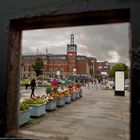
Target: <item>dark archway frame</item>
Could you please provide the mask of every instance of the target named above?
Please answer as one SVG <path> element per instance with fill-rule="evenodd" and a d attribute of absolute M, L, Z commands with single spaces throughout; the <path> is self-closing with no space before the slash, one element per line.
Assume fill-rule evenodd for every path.
<path fill-rule="evenodd" d="M 9 41 L 10 45 L 9 52 L 8 73 L 7 97 L 6 98 L 7 105 L 6 110 L 6 114 L 4 114 L 5 119 L 4 120 L 5 123 L 4 128 L 5 128 L 1 133 L 1 135 L 10 135 L 14 133 L 14 134 L 18 132 L 18 117 L 19 89 L 19 83 L 20 71 L 21 51 L 21 47 L 22 31 L 25 30 L 37 29 L 50 28 L 66 27 L 73 26 L 96 25 L 114 23 L 119 23 L 130 22 L 130 9 L 118 9 L 116 10 L 95 11 L 91 12 L 85 12 L 62 15 L 52 16 L 36 16 L 27 18 L 15 19 L 10 20 L 9 33 Z M 137 131 L 134 131 L 134 126 L 136 123 L 137 118 L 134 113 L 135 103 L 134 99 L 131 96 L 131 140 L 136 140 L 136 136 L 138 138 L 136 134 L 138 134 Z M 131 93 L 134 92 L 132 87 L 131 89 Z M 131 74 L 131 79 L 133 79 L 132 76 Z M 14 78 L 14 83 L 13 81 Z"/>

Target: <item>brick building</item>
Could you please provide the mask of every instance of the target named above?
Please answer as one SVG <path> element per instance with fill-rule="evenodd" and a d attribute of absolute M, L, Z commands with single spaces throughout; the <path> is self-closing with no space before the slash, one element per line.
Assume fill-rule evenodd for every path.
<path fill-rule="evenodd" d="M 93 68 L 91 68 L 91 76 L 92 74 L 94 79 L 96 75 L 98 70 L 97 63 L 97 59 L 94 57 L 88 57 L 89 61 L 90 59 L 91 66 L 93 66 Z"/>
<path fill-rule="evenodd" d="M 108 75 L 109 73 L 110 67 L 110 63 L 108 61 L 105 61 L 101 62 L 97 62 L 97 72 L 98 74 L 102 74 L 103 76 L 103 74 Z"/>
<path fill-rule="evenodd" d="M 69 44 L 67 44 L 67 54 L 48 54 L 26 55 L 22 55 L 21 74 L 21 78 L 24 76 L 35 76 L 35 72 L 34 72 L 32 67 L 34 64 L 37 57 L 41 57 L 43 61 L 44 65 L 43 74 L 43 78 L 52 77 L 53 77 L 56 75 L 64 76 L 69 75 L 74 75 L 79 74 L 90 76 L 88 77 L 92 77 L 95 75 L 97 63 L 97 59 L 93 57 L 89 57 L 81 55 L 77 55 L 77 46 L 78 45 L 74 44 L 74 36 L 75 35 L 71 34 L 71 43 Z"/>

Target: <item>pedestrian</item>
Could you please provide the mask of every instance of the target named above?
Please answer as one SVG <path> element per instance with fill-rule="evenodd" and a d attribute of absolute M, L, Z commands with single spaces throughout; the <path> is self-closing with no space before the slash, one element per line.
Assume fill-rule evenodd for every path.
<path fill-rule="evenodd" d="M 103 89 L 103 78 L 100 82 L 100 89 Z"/>
<path fill-rule="evenodd" d="M 84 82 L 81 78 L 80 82 L 82 86 L 84 86 Z"/>
<path fill-rule="evenodd" d="M 31 81 L 30 85 L 31 87 L 31 93 L 30 98 L 34 97 L 35 96 L 34 91 L 35 91 L 36 83 L 35 79 L 33 78 Z"/>
<path fill-rule="evenodd" d="M 90 83 L 90 80 L 87 80 L 87 85 L 89 90 Z"/>
<path fill-rule="evenodd" d="M 98 83 L 99 83 L 98 79 L 95 79 L 95 86 L 97 90 L 98 88 Z"/>
<path fill-rule="evenodd" d="M 26 91 L 27 90 L 29 85 L 29 80 L 26 76 L 23 82 L 25 86 Z"/>
<path fill-rule="evenodd" d="M 93 86 L 93 79 L 91 79 L 91 83 Z"/>
<path fill-rule="evenodd" d="M 103 89 L 107 88 L 106 87 L 106 79 L 103 79 Z"/>

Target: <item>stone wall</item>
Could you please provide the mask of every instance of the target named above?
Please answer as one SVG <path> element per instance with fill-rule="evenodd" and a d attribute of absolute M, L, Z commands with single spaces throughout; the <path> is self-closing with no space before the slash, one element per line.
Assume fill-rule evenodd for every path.
<path fill-rule="evenodd" d="M 132 61 L 131 70 L 131 121 L 131 133 L 132 135 L 131 140 L 140 139 L 140 133 L 139 135 L 140 125 L 140 111 L 139 105 L 140 101 L 140 79 L 139 81 L 140 73 L 140 10 L 140 0 L 76 0 L 64 0 L 66 1 L 58 0 L 26 0 L 22 1 L 16 0 L 6 0 L 0 3 L 0 49 L 1 47 L 0 56 L 0 113 L 0 136 L 5 136 L 6 134 L 18 129 L 17 119 L 18 111 L 19 77 L 20 69 L 19 64 L 20 66 L 21 46 L 22 30 L 56 27 L 87 25 L 114 23 L 130 22 L 130 45 L 131 63 Z"/>

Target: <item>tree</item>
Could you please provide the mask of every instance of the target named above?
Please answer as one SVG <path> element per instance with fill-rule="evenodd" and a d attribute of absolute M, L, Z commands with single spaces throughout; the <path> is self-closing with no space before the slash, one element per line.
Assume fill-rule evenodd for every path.
<path fill-rule="evenodd" d="M 122 63 L 117 63 L 119 64 L 114 65 L 109 72 L 109 76 L 112 78 L 115 78 L 115 71 L 118 70 L 123 70 L 125 74 L 125 78 L 128 78 L 128 66 L 126 66 L 126 65 Z"/>
<path fill-rule="evenodd" d="M 33 65 L 33 68 L 35 72 L 37 77 L 42 74 L 43 74 L 43 70 L 44 66 L 43 59 L 39 57 L 37 57 L 35 61 L 35 65 Z"/>

